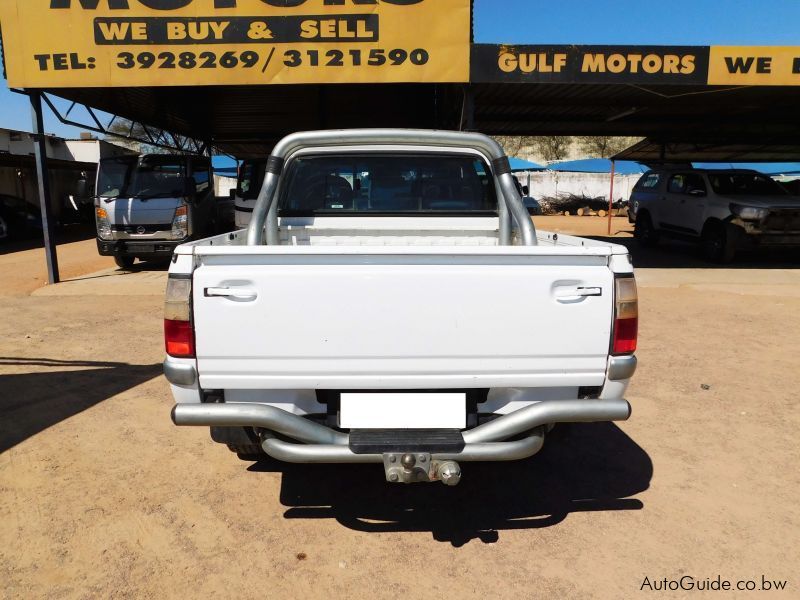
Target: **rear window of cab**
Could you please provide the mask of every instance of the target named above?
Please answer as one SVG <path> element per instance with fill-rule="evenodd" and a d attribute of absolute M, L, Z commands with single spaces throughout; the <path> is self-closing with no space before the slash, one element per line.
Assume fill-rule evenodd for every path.
<path fill-rule="evenodd" d="M 660 173 L 652 172 L 646 174 L 642 176 L 635 186 L 636 189 L 657 189 L 662 181 L 662 176 Z"/>
<path fill-rule="evenodd" d="M 330 156 L 305 156 L 294 159 L 287 167 L 286 182 L 280 203 L 280 216 L 347 215 L 368 213 L 397 215 L 414 214 L 496 214 L 497 204 L 495 189 L 488 165 L 475 156 L 455 154 L 378 154 L 364 155 L 355 153 L 350 155 Z"/>

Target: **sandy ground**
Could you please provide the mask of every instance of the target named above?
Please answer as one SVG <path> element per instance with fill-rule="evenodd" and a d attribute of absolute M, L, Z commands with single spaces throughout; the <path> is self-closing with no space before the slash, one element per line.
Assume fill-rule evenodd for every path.
<path fill-rule="evenodd" d="M 17 242 L 12 245 L 0 246 L 0 272 L 2 276 L 0 283 L 0 296 L 11 294 L 27 294 L 47 284 L 47 269 L 44 249 L 30 242 Z M 88 236 L 77 232 L 59 236 L 66 239 L 59 240 L 58 259 L 62 279 L 74 278 L 101 270 L 115 267 L 113 258 L 98 256 L 95 238 L 84 239 Z"/>
<path fill-rule="evenodd" d="M 749 258 L 729 269 L 711 269 L 680 245 L 636 255 L 641 287 L 640 367 L 628 394 L 635 412 L 628 423 L 579 425 L 547 442 L 542 453 L 525 462 L 506 465 L 466 465 L 460 486 L 387 486 L 380 467 L 291 467 L 241 461 L 200 429 L 174 428 L 168 418 L 173 399 L 160 372 L 163 271 L 124 274 L 109 269 L 67 285 L 33 291 L 42 251 L 30 250 L 0 256 L 0 475 L 0 596 L 7 598 L 200 597 L 332 598 L 637 597 L 643 582 L 685 576 L 739 580 L 789 580 L 786 593 L 753 592 L 752 596 L 798 598 L 797 558 L 800 554 L 800 484 L 797 399 L 800 321 L 800 271 L 778 262 Z M 99 269 L 92 240 L 64 248 L 61 265 L 74 276 Z M 599 218 L 540 219 L 540 228 L 604 236 L 604 223 Z M 696 596 L 688 592 L 672 592 L 669 597 Z"/>

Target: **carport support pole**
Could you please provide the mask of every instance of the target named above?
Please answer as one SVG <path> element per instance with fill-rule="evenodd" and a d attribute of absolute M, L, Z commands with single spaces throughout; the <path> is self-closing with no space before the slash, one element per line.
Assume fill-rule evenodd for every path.
<path fill-rule="evenodd" d="M 45 251 L 47 264 L 49 285 L 59 283 L 59 270 L 53 228 L 53 222 L 50 198 L 51 194 L 47 158 L 47 150 L 43 119 L 43 113 L 41 97 L 41 92 L 37 90 L 29 90 L 28 93 L 31 104 L 35 141 L 34 145 L 38 187 Z"/>
<path fill-rule="evenodd" d="M 612 213 L 613 205 L 614 186 L 615 170 L 615 162 L 612 158 L 611 165 L 611 178 L 610 183 L 609 206 L 608 213 L 607 230 L 608 236 L 611 236 Z"/>

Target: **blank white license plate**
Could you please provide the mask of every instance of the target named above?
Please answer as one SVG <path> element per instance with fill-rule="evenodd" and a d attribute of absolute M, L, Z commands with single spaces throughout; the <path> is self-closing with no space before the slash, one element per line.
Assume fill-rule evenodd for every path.
<path fill-rule="evenodd" d="M 341 428 L 360 429 L 464 429 L 466 425 L 466 393 L 341 393 L 340 424 Z"/>

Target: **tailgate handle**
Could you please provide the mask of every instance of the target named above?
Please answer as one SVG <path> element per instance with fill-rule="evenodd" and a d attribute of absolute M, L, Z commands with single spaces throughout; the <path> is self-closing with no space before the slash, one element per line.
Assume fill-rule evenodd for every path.
<path fill-rule="evenodd" d="M 218 287 L 209 287 L 204 290 L 206 297 L 219 297 L 228 298 L 241 301 L 252 301 L 256 299 L 258 295 L 257 290 L 242 288 Z"/>
<path fill-rule="evenodd" d="M 557 299 L 562 300 L 576 299 L 585 297 L 602 296 L 602 287 L 562 287 L 556 291 L 555 296 Z"/>
<path fill-rule="evenodd" d="M 579 296 L 602 296 L 602 287 L 578 287 L 577 290 Z"/>

